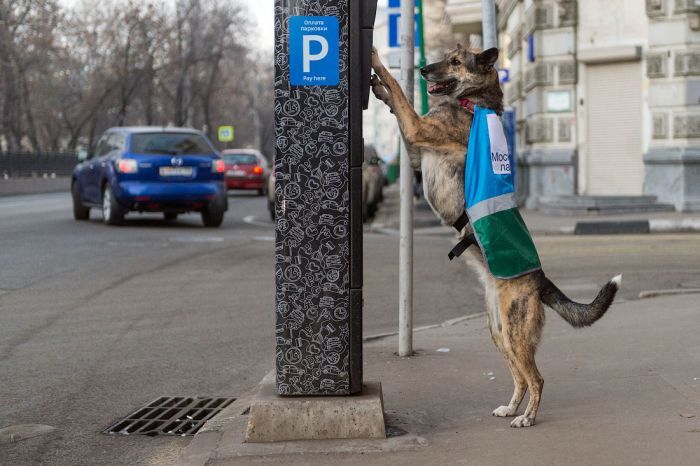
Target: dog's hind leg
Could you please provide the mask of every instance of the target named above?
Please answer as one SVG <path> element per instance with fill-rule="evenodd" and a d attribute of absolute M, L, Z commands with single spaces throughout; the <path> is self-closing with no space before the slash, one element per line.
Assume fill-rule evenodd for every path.
<path fill-rule="evenodd" d="M 536 365 L 534 355 L 534 348 L 517 361 L 518 366 L 523 373 L 527 381 L 530 398 L 526 409 L 523 415 L 516 417 L 511 423 L 511 427 L 526 427 L 534 425 L 541 397 L 544 381 Z"/>
<path fill-rule="evenodd" d="M 500 406 L 491 412 L 493 416 L 504 417 L 514 416 L 527 390 L 527 384 L 525 379 L 520 372 L 509 349 L 506 346 L 503 335 L 497 286 L 493 277 L 489 275 L 483 263 L 483 259 L 477 256 L 476 260 L 469 262 L 477 273 L 485 288 L 485 296 L 487 312 L 487 318 L 489 326 L 491 338 L 495 345 L 501 353 L 511 373 L 514 384 L 514 390 L 513 395 L 508 405 Z"/>
<path fill-rule="evenodd" d="M 504 405 L 497 408 L 492 412 L 492 416 L 505 417 L 514 416 L 524 397 L 528 386 L 526 381 L 518 368 L 509 351 L 499 348 L 500 349 L 509 368 L 514 382 L 514 391 L 511 399 L 508 405 Z"/>
<path fill-rule="evenodd" d="M 519 287 L 516 283 L 503 288 L 500 294 L 501 318 L 503 322 L 503 334 L 504 348 L 508 354 L 508 358 L 515 366 L 520 375 L 524 378 L 530 395 L 530 399 L 524 414 L 515 418 L 511 423 L 511 427 L 526 427 L 534 425 L 544 382 L 535 363 L 535 354 L 544 322 L 544 310 L 537 294 L 528 292 L 530 287 Z"/>

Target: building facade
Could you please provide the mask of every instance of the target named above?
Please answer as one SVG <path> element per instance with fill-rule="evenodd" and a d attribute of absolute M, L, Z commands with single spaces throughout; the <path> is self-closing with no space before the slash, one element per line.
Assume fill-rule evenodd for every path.
<path fill-rule="evenodd" d="M 681 211 L 700 210 L 700 0 L 497 0 L 500 54 L 500 67 L 508 71 L 508 80 L 504 82 L 505 104 L 516 111 L 518 156 L 527 208 L 537 208 L 565 196 L 630 196 L 651 195 Z M 447 0 L 446 10 L 455 33 L 468 43 L 475 43 L 468 38 L 480 32 L 480 0 Z"/>

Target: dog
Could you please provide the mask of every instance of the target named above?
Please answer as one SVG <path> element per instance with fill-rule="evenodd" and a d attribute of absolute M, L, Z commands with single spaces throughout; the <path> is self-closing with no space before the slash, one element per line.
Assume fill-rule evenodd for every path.
<path fill-rule="evenodd" d="M 445 225 L 453 225 L 465 211 L 464 174 L 472 116 L 459 102 L 491 109 L 500 115 L 503 111 L 503 95 L 495 66 L 499 53 L 497 48 L 480 51 L 460 46 L 444 55 L 444 60 L 423 67 L 420 71 L 423 77 L 430 85 L 428 90 L 431 95 L 447 97 L 423 117 L 419 116 L 406 98 L 399 84 L 380 61 L 376 49 L 372 50 L 372 67 L 375 73 L 371 79 L 372 92 L 395 114 L 413 166 L 422 170 L 424 195 L 432 209 Z M 513 279 L 497 279 L 490 274 L 480 249 L 475 246 L 469 249 L 476 260 L 470 261 L 484 286 L 488 325 L 492 340 L 503 356 L 513 378 L 514 392 L 509 403 L 495 409 L 491 414 L 501 417 L 513 417 L 510 427 L 526 427 L 534 425 L 541 398 L 544 381 L 536 365 L 535 356 L 545 319 L 544 304 L 553 309 L 573 327 L 588 327 L 604 315 L 612 303 L 621 284 L 622 275 L 616 276 L 603 286 L 591 304 L 574 303 L 548 279 L 542 270 L 538 270 Z M 531 396 L 523 415 L 515 416 L 527 390 Z M 459 233 L 463 237 L 473 232 L 469 224 Z"/>

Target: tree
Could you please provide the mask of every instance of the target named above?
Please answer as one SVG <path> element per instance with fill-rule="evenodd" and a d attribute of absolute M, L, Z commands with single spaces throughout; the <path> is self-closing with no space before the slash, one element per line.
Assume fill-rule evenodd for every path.
<path fill-rule="evenodd" d="M 98 9 L 89 1 L 68 9 L 60 9 L 55 0 L 0 0 L 0 146 L 4 140 L 9 149 L 74 149 L 81 144 L 92 144 L 101 132 L 113 125 L 172 125 L 197 127 L 213 137 L 218 125 L 236 124 L 236 146 L 268 145 L 267 151 L 272 152 L 272 58 L 252 51 L 249 20 L 235 0 L 104 1 Z"/>

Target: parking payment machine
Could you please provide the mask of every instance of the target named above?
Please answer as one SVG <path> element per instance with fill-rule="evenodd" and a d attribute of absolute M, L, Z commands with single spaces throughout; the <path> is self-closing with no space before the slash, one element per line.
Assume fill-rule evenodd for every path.
<path fill-rule="evenodd" d="M 363 159 L 362 111 L 368 104 L 373 26 L 377 0 L 275 0 L 275 114 L 276 124 L 275 195 L 276 232 L 275 255 L 276 299 L 276 384 L 279 395 L 346 395 L 360 392 L 362 388 L 362 166 Z"/>

